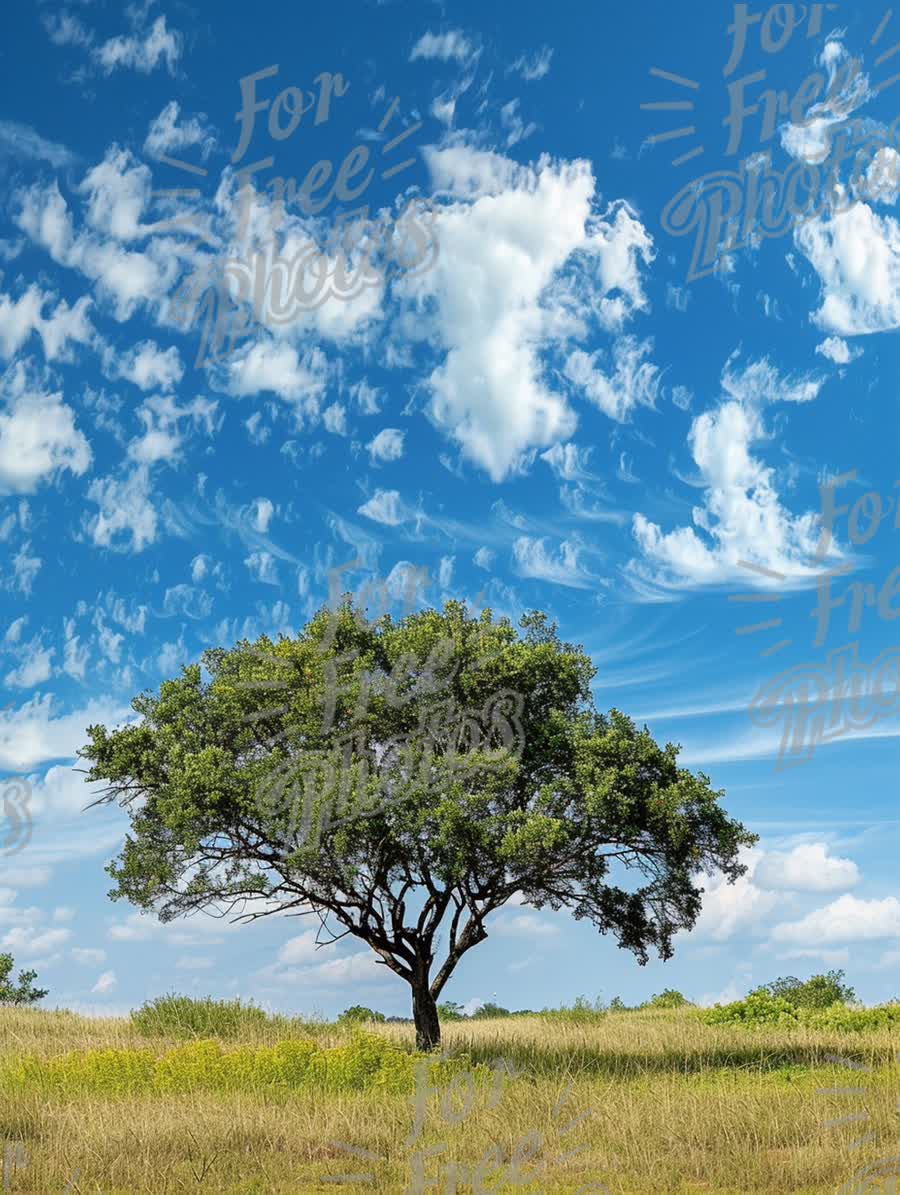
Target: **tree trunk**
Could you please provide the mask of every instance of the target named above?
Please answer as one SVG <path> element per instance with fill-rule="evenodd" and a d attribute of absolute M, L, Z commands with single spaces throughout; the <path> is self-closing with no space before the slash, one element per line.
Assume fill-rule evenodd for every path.
<path fill-rule="evenodd" d="M 440 1047 L 441 1035 L 436 1002 L 431 994 L 427 976 L 412 985 L 413 1015 L 416 1031 L 416 1048 L 421 1051 L 430 1051 Z"/>

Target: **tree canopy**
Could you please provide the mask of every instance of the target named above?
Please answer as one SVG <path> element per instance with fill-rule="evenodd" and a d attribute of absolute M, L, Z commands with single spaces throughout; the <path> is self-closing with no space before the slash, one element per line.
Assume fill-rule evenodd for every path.
<path fill-rule="evenodd" d="M 248 919 L 283 910 L 315 917 L 321 944 L 352 934 L 410 986 L 419 1046 L 428 1049 L 440 1041 L 437 1000 L 463 956 L 488 936 L 487 916 L 513 899 L 536 908 L 567 909 L 646 963 L 651 950 L 670 958 L 674 933 L 693 926 L 701 908 L 702 874 L 719 869 L 731 882 L 744 872 L 738 849 L 756 838 L 726 815 L 707 777 L 678 767 L 676 745 L 660 746 L 622 712 L 598 713 L 592 700 L 593 663 L 581 647 L 560 641 L 555 624 L 539 611 L 522 616 L 519 627 L 485 609 L 477 617 L 456 601 L 394 620 L 389 614 L 372 620 L 346 594 L 336 606 L 322 608 L 296 636 L 207 650 L 198 663 L 132 702 L 140 721 L 114 730 L 93 724 L 80 755 L 92 763 L 85 779 L 109 782 L 99 801 L 117 801 L 129 811 L 131 826 L 121 855 L 108 869 L 116 884 L 111 893 L 167 920 L 202 910 L 237 909 L 250 897 Z"/>

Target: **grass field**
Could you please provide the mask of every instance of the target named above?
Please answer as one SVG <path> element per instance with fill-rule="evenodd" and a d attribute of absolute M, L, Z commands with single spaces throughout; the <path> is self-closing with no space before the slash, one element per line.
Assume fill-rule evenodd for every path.
<path fill-rule="evenodd" d="M 614 1013 L 571 1019 L 536 1016 L 447 1024 L 443 1036 L 450 1062 L 436 1064 L 414 1054 L 411 1027 L 379 1024 L 356 1034 L 336 1026 L 285 1022 L 241 1026 L 224 1040 L 204 1043 L 142 1032 L 129 1020 L 88 1020 L 66 1012 L 0 1009 L 0 1117 L 4 1153 L 3 1190 L 18 1193 L 168 1193 L 210 1191 L 244 1195 L 297 1192 L 526 1192 L 553 1195 L 608 1191 L 614 1195 L 782 1192 L 894 1191 L 889 1180 L 853 1185 L 853 1176 L 868 1164 L 900 1153 L 897 1137 L 900 1067 L 893 1061 L 897 1034 L 888 1029 L 857 1033 L 708 1026 L 691 1010 Z"/>

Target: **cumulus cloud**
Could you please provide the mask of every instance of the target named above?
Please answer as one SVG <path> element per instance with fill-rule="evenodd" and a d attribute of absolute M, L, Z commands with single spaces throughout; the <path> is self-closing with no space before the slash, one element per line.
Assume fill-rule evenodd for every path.
<path fill-rule="evenodd" d="M 412 514 L 402 501 L 398 491 L 377 489 L 372 497 L 358 508 L 359 513 L 372 520 L 388 526 L 397 526 L 411 518 Z"/>
<path fill-rule="evenodd" d="M 154 389 L 170 390 L 176 386 L 185 372 L 177 348 L 173 345 L 163 351 L 153 340 L 145 340 L 123 353 L 117 354 L 109 348 L 104 356 L 104 366 L 110 378 L 122 378 L 131 382 L 145 392 Z"/>
<path fill-rule="evenodd" d="M 398 460 L 403 456 L 404 438 L 404 432 L 393 428 L 384 428 L 369 443 L 367 447 L 372 463 L 384 463 Z"/>
<path fill-rule="evenodd" d="M 633 516 L 632 530 L 645 562 L 630 562 L 629 573 L 636 579 L 649 579 L 662 586 L 720 583 L 736 579 L 761 584 L 763 580 L 747 572 L 739 562 L 746 561 L 793 579 L 810 579 L 819 571 L 807 562 L 815 553 L 819 537 L 818 518 L 813 511 L 794 517 L 783 505 L 776 490 L 774 471 L 753 454 L 752 447 L 768 438 L 760 406 L 780 399 L 802 403 L 814 397 L 821 383 L 815 378 L 781 378 L 765 359 L 739 370 L 727 365 L 722 378 L 723 389 L 731 398 L 694 419 L 689 434 L 689 445 L 703 485 L 705 502 L 692 510 L 693 525 L 666 532 L 639 512 Z"/>
<path fill-rule="evenodd" d="M 108 477 L 95 479 L 88 488 L 87 498 L 98 506 L 98 513 L 86 518 L 86 526 L 94 544 L 120 551 L 139 552 L 156 540 L 158 529 L 158 515 L 150 499 L 150 483 L 148 466 L 141 463 L 123 478 Z"/>
<path fill-rule="evenodd" d="M 829 855 L 827 845 L 823 843 L 809 843 L 796 846 L 788 852 L 767 852 L 758 863 L 753 874 L 754 883 L 765 889 L 827 892 L 851 888 L 861 880 L 858 867 L 852 860 Z"/>
<path fill-rule="evenodd" d="M 802 223 L 794 230 L 795 241 L 818 273 L 822 286 L 822 303 L 813 317 L 817 326 L 842 336 L 855 336 L 896 329 L 900 324 L 900 223 L 891 215 L 880 216 L 866 202 L 856 202 L 845 211 Z"/>
<path fill-rule="evenodd" d="M 0 489 L 0 493 L 32 493 L 43 483 L 55 480 L 61 473 L 67 471 L 79 477 L 86 472 L 93 458 L 86 437 L 76 428 L 74 411 L 64 403 L 62 393 L 44 393 L 20 364 L 9 369 L 0 382 Z"/>
<path fill-rule="evenodd" d="M 405 281 L 400 292 L 434 301 L 433 334 L 447 355 L 429 376 L 431 420 L 460 445 L 463 453 L 498 481 L 522 466 L 527 451 L 569 438 L 577 421 L 564 393 L 550 386 L 541 353 L 570 338 L 585 336 L 591 322 L 608 331 L 619 331 L 626 320 L 647 306 L 639 271 L 653 256 L 651 239 L 626 203 L 614 203 L 599 215 L 593 209 L 596 183 L 586 161 L 554 163 L 545 156 L 534 166 L 523 166 L 503 156 L 458 144 L 425 153 L 435 186 L 448 199 L 440 208 L 436 232 L 442 250 L 433 266 L 419 278 Z"/>
<path fill-rule="evenodd" d="M 833 943 L 875 941 L 892 938 L 900 938 L 900 900 L 894 897 L 866 900 L 847 894 L 795 921 L 779 923 L 772 931 L 773 941 L 804 945 L 828 945 Z"/>

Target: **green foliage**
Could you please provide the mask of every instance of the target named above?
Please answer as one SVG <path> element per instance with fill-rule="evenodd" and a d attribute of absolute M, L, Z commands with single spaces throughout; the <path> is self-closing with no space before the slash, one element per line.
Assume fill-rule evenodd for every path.
<path fill-rule="evenodd" d="M 344 1010 L 337 1018 L 337 1024 L 358 1024 L 368 1022 L 384 1023 L 386 1019 L 385 1015 L 362 1005 L 354 1005 Z"/>
<path fill-rule="evenodd" d="M 147 1002 L 140 1008 L 130 1013 L 130 1018 L 136 1029 L 145 1036 L 163 1036 L 200 1038 L 217 1037 L 233 1039 L 249 1032 L 275 1030 L 285 1033 L 311 1033 L 311 1026 L 299 1018 L 290 1018 L 277 1014 L 271 1014 L 250 1002 L 245 1003 L 240 1000 L 216 1000 L 210 997 L 197 999 L 172 993 Z"/>
<path fill-rule="evenodd" d="M 425 1061 L 426 1056 L 405 1052 L 382 1037 L 355 1029 L 347 1044 L 323 1049 L 313 1040 L 283 1040 L 271 1046 L 224 1047 L 216 1040 L 199 1040 L 181 1045 L 156 1056 L 151 1049 L 103 1049 L 71 1052 L 51 1057 L 30 1055 L 0 1065 L 0 1090 L 8 1093 L 32 1090 L 63 1095 L 92 1094 L 107 1096 L 188 1094 L 201 1091 L 271 1093 L 305 1090 L 335 1092 L 374 1090 L 409 1093 L 414 1090 L 418 1065 L 425 1065 L 431 1086 L 445 1084 L 462 1071 L 471 1071 L 476 1083 L 487 1085 L 494 1074 L 487 1064 L 473 1064 L 467 1053 L 448 1059 Z"/>
<path fill-rule="evenodd" d="M 511 1015 L 510 1010 L 491 1002 L 486 1002 L 472 1013 L 472 1019 L 490 1019 L 502 1017 L 508 1017 Z"/>
<path fill-rule="evenodd" d="M 467 1019 L 462 1010 L 462 1006 L 453 1000 L 437 1004 L 438 1015 L 442 1021 L 453 1022 L 461 1021 Z"/>
<path fill-rule="evenodd" d="M 33 983 L 36 978 L 37 973 L 31 970 L 20 971 L 17 980 L 14 984 L 11 978 L 14 963 L 13 955 L 3 952 L 0 956 L 0 1004 L 25 1005 L 30 1005 L 42 999 L 48 994 L 48 990 L 34 988 Z"/>
<path fill-rule="evenodd" d="M 803 982 L 795 977 L 782 977 L 757 989 L 756 993 L 763 993 L 786 1000 L 797 1007 L 813 1009 L 826 1009 L 837 1003 L 850 1004 L 856 999 L 854 990 L 843 982 L 845 977 L 843 970 L 834 970 L 814 976 Z"/>
<path fill-rule="evenodd" d="M 119 801 L 132 821 L 122 853 L 108 869 L 116 885 L 110 894 L 167 919 L 233 903 L 250 891 L 277 908 L 305 906 L 378 950 L 381 960 L 414 988 L 422 1035 L 433 1037 L 433 1007 L 462 956 L 486 938 L 485 918 L 519 892 L 532 907 L 568 908 L 646 963 L 651 950 L 668 959 L 677 932 L 693 927 L 701 907 L 700 875 L 716 869 L 732 881 L 745 872 L 738 851 L 756 838 L 724 812 L 707 776 L 679 767 L 677 745 L 661 746 L 621 711 L 596 712 L 590 685 L 596 669 L 582 647 L 563 642 L 544 613 L 527 613 L 516 627 L 486 610 L 474 618 L 460 601 L 394 619 L 371 619 L 346 596 L 336 609 L 321 609 L 295 638 L 259 639 L 205 652 L 202 661 L 131 702 L 141 720 L 117 730 L 93 724 L 79 756 L 90 762 L 85 781 L 108 783 L 100 802 Z M 433 957 L 440 939 L 447 952 L 425 976 L 415 958 Z M 616 884 L 614 869 L 629 867 L 629 886 Z"/>
<path fill-rule="evenodd" d="M 541 1010 L 541 1016 L 544 1020 L 583 1023 L 590 1023 L 605 1018 L 609 1009 L 598 995 L 593 1003 L 584 996 L 578 996 L 572 1006 L 562 1005 L 558 1008 Z"/>
<path fill-rule="evenodd" d="M 699 1014 L 704 1022 L 711 1025 L 735 1025 L 750 1028 L 792 1027 L 844 1031 L 858 1031 L 900 1025 L 900 1004 L 894 1003 L 866 1009 L 853 1009 L 841 1002 L 835 1002 L 828 1007 L 800 1005 L 782 996 L 773 995 L 764 989 L 757 989 L 742 1000 L 704 1010 Z"/>
<path fill-rule="evenodd" d="M 652 1009 L 671 1009 L 684 1007 L 690 1004 L 681 992 L 674 989 L 665 989 L 662 993 L 652 996 L 651 999 L 640 1006 L 641 1008 Z"/>

